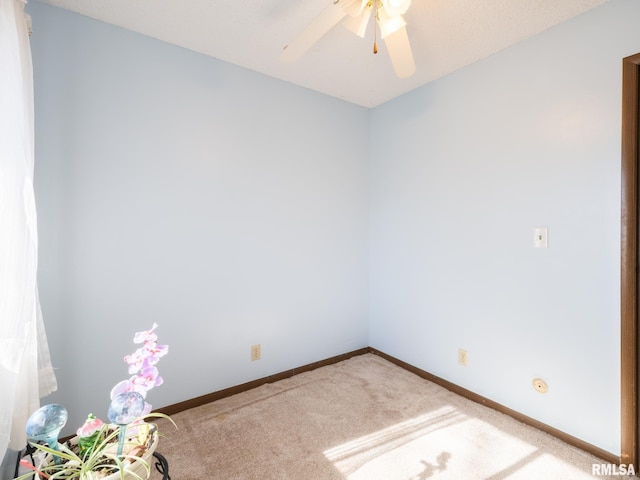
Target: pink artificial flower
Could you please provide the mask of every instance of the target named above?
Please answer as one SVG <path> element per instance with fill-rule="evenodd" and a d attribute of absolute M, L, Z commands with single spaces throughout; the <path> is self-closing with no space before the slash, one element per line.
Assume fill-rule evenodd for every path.
<path fill-rule="evenodd" d="M 145 345 L 146 352 L 148 353 L 148 359 L 151 364 L 155 364 L 159 359 L 168 353 L 168 345 L 159 345 L 155 342 L 146 342 Z"/>
<path fill-rule="evenodd" d="M 153 331 L 158 326 L 155 322 L 151 329 L 147 331 L 137 332 L 134 337 L 134 343 L 145 343 L 149 341 L 157 341 L 157 335 Z"/>
<path fill-rule="evenodd" d="M 124 361 L 129 364 L 129 374 L 133 374 L 139 371 L 142 367 L 144 363 L 146 358 L 145 351 L 142 347 L 130 355 L 126 355 L 124 358 Z"/>
<path fill-rule="evenodd" d="M 135 385 L 148 390 L 163 383 L 163 379 L 159 376 L 159 372 L 157 368 L 153 366 L 148 366 L 143 369 L 138 375 L 131 378 L 130 381 Z"/>
<path fill-rule="evenodd" d="M 136 373 L 146 366 L 156 364 L 160 358 L 168 353 L 168 345 L 159 345 L 154 341 L 145 341 L 144 345 L 132 354 L 124 356 L 124 360 L 129 366 L 129 373 L 132 374 Z"/>
<path fill-rule="evenodd" d="M 136 392 L 140 393 L 144 397 L 146 397 L 147 389 L 142 385 L 137 384 L 133 382 L 134 376 L 128 380 L 124 380 L 115 385 L 112 389 L 109 397 L 113 400 L 117 395 L 128 392 Z"/>
<path fill-rule="evenodd" d="M 154 365 L 158 363 L 159 359 L 168 353 L 168 345 L 157 345 L 157 336 L 154 332 L 158 325 L 154 323 L 151 329 L 146 331 L 137 332 L 134 337 L 134 343 L 143 343 L 143 345 L 131 354 L 124 357 L 124 361 L 129 365 L 129 374 L 133 376 L 128 380 L 122 381 L 112 388 L 111 395 L 112 400 L 116 396 L 122 393 L 136 391 L 146 398 L 147 391 L 155 387 L 163 384 L 163 379 L 159 374 L 158 370 Z M 151 410 L 151 405 L 145 402 L 145 409 L 143 414 L 148 414 Z"/>

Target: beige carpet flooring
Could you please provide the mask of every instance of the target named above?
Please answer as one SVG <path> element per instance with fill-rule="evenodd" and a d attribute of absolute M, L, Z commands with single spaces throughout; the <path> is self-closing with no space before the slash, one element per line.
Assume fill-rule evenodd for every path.
<path fill-rule="evenodd" d="M 172 480 L 368 480 L 483 479 L 578 480 L 592 478 L 626 478 L 619 476 L 592 476 L 592 464 L 605 462 L 540 431 L 518 422 L 509 417 L 458 396 L 373 354 L 366 354 L 226 398 L 172 416 L 179 429 L 161 420 L 160 427 L 163 435 L 157 450 L 168 458 Z M 160 478 L 156 471 L 152 479 Z"/>

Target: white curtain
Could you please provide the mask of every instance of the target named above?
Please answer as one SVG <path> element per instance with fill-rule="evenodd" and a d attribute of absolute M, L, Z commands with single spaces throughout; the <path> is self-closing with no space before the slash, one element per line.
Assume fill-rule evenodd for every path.
<path fill-rule="evenodd" d="M 6 451 L 23 449 L 26 442 L 24 425 L 29 415 L 39 407 L 40 397 L 47 395 L 57 388 L 55 376 L 51 364 L 39 302 L 36 281 L 37 259 L 37 229 L 33 182 L 34 156 L 33 87 L 32 65 L 27 17 L 24 11 L 25 0 L 0 0 L 0 459 L 4 459 Z"/>

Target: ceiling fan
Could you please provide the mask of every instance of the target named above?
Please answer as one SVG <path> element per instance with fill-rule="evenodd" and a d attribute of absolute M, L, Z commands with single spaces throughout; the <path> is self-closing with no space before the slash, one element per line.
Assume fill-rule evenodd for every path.
<path fill-rule="evenodd" d="M 375 18 L 374 29 L 376 24 L 380 30 L 380 35 L 384 42 L 392 63 L 396 75 L 401 78 L 407 78 L 414 74 L 416 68 L 406 28 L 406 23 L 402 16 L 409 7 L 411 0 L 333 0 L 332 4 L 327 7 L 290 43 L 285 47 L 280 57 L 281 61 L 287 63 L 296 61 L 310 48 L 342 20 L 344 26 L 363 39 L 367 25 L 372 14 Z M 374 39 L 373 53 L 377 53 L 377 44 Z"/>

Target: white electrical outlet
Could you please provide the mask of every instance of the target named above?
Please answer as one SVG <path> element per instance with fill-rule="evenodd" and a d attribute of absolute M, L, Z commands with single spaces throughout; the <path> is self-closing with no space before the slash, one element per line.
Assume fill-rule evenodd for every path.
<path fill-rule="evenodd" d="M 259 360 L 261 357 L 261 346 L 260 344 L 256 344 L 251 346 L 251 360 L 254 361 Z"/>
<path fill-rule="evenodd" d="M 459 348 L 458 353 L 458 363 L 463 366 L 467 366 L 468 357 L 468 353 L 466 350 Z"/>

